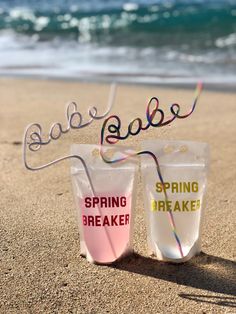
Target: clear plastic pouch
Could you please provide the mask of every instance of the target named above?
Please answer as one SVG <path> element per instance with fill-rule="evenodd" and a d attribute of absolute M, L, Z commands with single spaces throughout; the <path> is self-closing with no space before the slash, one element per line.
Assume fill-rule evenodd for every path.
<path fill-rule="evenodd" d="M 72 162 L 71 171 L 74 194 L 79 223 L 81 255 L 85 256 L 89 262 L 109 264 L 134 251 L 132 242 L 133 234 L 134 213 L 136 185 L 137 162 L 131 160 L 114 164 L 107 163 L 102 160 L 99 151 L 99 145 L 75 144 L 71 146 L 71 153 L 82 157 L 86 163 L 88 173 L 87 174 L 81 161 L 73 158 Z M 103 152 L 109 158 L 119 158 L 123 156 L 122 151 L 127 151 L 127 148 L 117 146 L 114 148 L 103 146 Z"/>
<path fill-rule="evenodd" d="M 156 255 L 159 260 L 177 262 L 182 262 L 187 260 L 201 251 L 201 228 L 204 203 L 204 196 L 206 188 L 209 153 L 209 149 L 207 143 L 202 143 L 186 141 L 174 141 L 151 140 L 142 142 L 142 149 L 150 151 L 154 153 L 158 160 L 164 184 L 163 185 L 157 173 L 155 164 L 151 157 L 142 156 L 142 174 L 144 194 L 144 202 L 147 219 L 148 241 L 148 246 L 151 254 Z M 174 228 L 169 215 L 173 216 Z M 178 244 L 179 239 L 180 245 Z M 166 197 L 164 191 L 166 192 Z"/>

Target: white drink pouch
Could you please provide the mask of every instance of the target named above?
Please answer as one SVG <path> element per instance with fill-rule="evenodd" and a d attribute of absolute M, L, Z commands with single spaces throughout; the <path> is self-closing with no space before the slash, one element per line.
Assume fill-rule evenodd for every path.
<path fill-rule="evenodd" d="M 132 240 L 133 234 L 134 212 L 134 207 L 136 184 L 137 162 L 130 160 L 113 164 L 106 163 L 102 159 L 99 152 L 99 145 L 92 145 L 80 144 L 71 146 L 71 154 L 82 156 L 87 166 L 87 174 L 82 163 L 75 158 L 72 162 L 71 171 L 74 194 L 79 223 L 81 255 L 86 256 L 87 260 L 94 263 L 107 264 L 111 263 L 133 251 Z M 122 151 L 127 152 L 127 148 L 117 146 L 114 148 L 103 146 L 104 155 L 109 159 L 123 157 Z"/>
<path fill-rule="evenodd" d="M 142 174 L 144 190 L 144 202 L 147 219 L 148 241 L 148 246 L 151 254 L 156 255 L 159 260 L 177 262 L 183 262 L 188 260 L 201 251 L 201 227 L 204 203 L 204 196 L 206 188 L 209 153 L 208 145 L 204 143 L 185 141 L 172 141 L 151 140 L 143 142 L 142 149 L 154 153 L 158 160 L 161 179 L 156 170 L 156 165 L 152 158 L 144 156 L 142 158 Z"/>

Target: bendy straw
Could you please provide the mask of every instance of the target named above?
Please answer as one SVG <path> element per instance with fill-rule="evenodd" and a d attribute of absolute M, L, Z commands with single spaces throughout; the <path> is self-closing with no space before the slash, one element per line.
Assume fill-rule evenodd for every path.
<path fill-rule="evenodd" d="M 122 162 L 132 157 L 146 154 L 152 157 L 155 163 L 158 176 L 162 185 L 164 187 L 164 180 L 161 173 L 160 168 L 157 157 L 150 151 L 141 151 L 128 154 L 124 157 L 115 159 L 107 159 L 105 156 L 102 148 L 104 143 L 114 144 L 121 140 L 126 140 L 130 136 L 134 136 L 138 135 L 141 131 L 145 131 L 150 127 L 160 127 L 168 125 L 172 122 L 177 118 L 182 119 L 189 117 L 193 113 L 202 90 L 202 83 L 198 83 L 195 91 L 194 100 L 191 108 L 189 112 L 185 114 L 181 115 L 180 112 L 180 104 L 175 103 L 170 106 L 170 111 L 173 116 L 164 121 L 164 114 L 163 110 L 159 108 L 159 102 L 158 98 L 154 97 L 150 100 L 147 106 L 146 113 L 147 123 L 144 127 L 141 118 L 136 118 L 129 123 L 128 129 L 126 135 L 121 136 L 121 119 L 116 115 L 112 115 L 105 119 L 101 130 L 100 151 L 101 156 L 105 162 L 110 163 Z M 177 244 L 181 258 L 184 257 L 180 238 L 179 238 L 177 230 L 172 211 L 167 206 L 169 219 L 173 234 Z M 165 200 L 166 205 L 168 201 L 168 197 L 165 189 L 163 188 Z M 153 121 L 157 113 L 159 114 L 159 120 L 156 122 Z M 151 111 L 150 107 L 153 102 L 155 102 L 155 108 Z M 109 123 L 113 118 L 118 124 L 111 123 L 110 125 Z M 110 134 L 105 137 L 105 133 L 106 127 Z M 136 123 L 136 128 L 134 131 L 134 126 Z"/>
<path fill-rule="evenodd" d="M 88 109 L 89 120 L 87 122 L 83 122 L 83 118 L 81 114 L 77 109 L 77 104 L 74 102 L 68 104 L 66 108 L 67 127 L 64 130 L 61 123 L 57 122 L 52 125 L 49 132 L 47 141 L 42 138 L 42 126 L 38 123 L 34 123 L 29 125 L 26 129 L 24 134 L 23 143 L 23 159 L 24 165 L 28 170 L 35 171 L 41 170 L 65 160 L 70 159 L 76 159 L 81 162 L 87 177 L 89 185 L 94 196 L 96 195 L 92 180 L 85 160 L 77 154 L 71 154 L 54 160 L 42 165 L 34 167 L 30 165 L 27 160 L 27 147 L 30 152 L 35 152 L 39 150 L 44 146 L 49 144 L 53 140 L 57 140 L 64 134 L 68 133 L 72 129 L 80 129 L 88 126 L 95 120 L 100 120 L 107 116 L 110 112 L 113 106 L 115 98 L 116 90 L 116 84 L 112 84 L 110 89 L 110 93 L 107 107 L 106 111 L 102 114 L 98 116 L 98 109 L 94 106 Z M 114 251 L 112 245 L 109 235 L 105 229 L 105 231 L 112 250 Z"/>
<path fill-rule="evenodd" d="M 80 129 L 88 126 L 95 120 L 100 120 L 105 118 L 110 112 L 113 106 L 115 98 L 116 90 L 116 84 L 111 84 L 110 92 L 106 111 L 102 114 L 98 116 L 98 109 L 94 106 L 88 109 L 89 120 L 85 123 L 81 114 L 77 109 L 77 104 L 74 102 L 69 103 L 66 107 L 66 111 L 67 127 L 63 128 L 62 124 L 58 122 L 52 124 L 49 132 L 48 137 L 45 141 L 42 137 L 42 126 L 38 123 L 33 123 L 27 126 L 24 134 L 23 143 L 23 159 L 24 165 L 28 170 L 35 171 L 40 170 L 57 163 L 70 158 L 78 158 L 78 156 L 74 156 L 70 155 L 59 158 L 40 166 L 34 167 L 30 165 L 27 160 L 27 149 L 32 152 L 36 152 L 40 150 L 44 146 L 50 144 L 52 140 L 57 141 L 61 136 L 67 133 L 72 129 Z M 85 160 L 84 162 L 85 166 L 86 166 Z"/>

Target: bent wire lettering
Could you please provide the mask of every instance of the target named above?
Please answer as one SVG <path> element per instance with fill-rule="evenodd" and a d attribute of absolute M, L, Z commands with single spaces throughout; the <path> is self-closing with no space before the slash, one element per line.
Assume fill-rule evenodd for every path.
<path fill-rule="evenodd" d="M 83 118 L 81 114 L 77 108 L 77 104 L 74 102 L 69 103 L 66 108 L 67 127 L 63 128 L 62 124 L 58 122 L 51 125 L 48 135 L 48 137 L 45 141 L 42 137 L 42 126 L 38 123 L 33 123 L 28 126 L 27 127 L 24 134 L 23 145 L 23 161 L 25 166 L 28 170 L 35 171 L 40 170 L 57 163 L 67 159 L 74 158 L 78 158 L 82 163 L 85 167 L 85 161 L 82 161 L 80 156 L 69 155 L 59 158 L 40 166 L 34 167 L 30 165 L 27 160 L 27 147 L 30 152 L 35 152 L 41 149 L 41 147 L 50 144 L 51 141 L 56 141 L 63 135 L 67 133 L 72 129 L 80 129 L 88 126 L 95 120 L 100 120 L 105 118 L 110 112 L 114 103 L 116 90 L 116 85 L 112 84 L 110 89 L 110 93 L 108 101 L 107 109 L 102 115 L 98 115 L 98 109 L 94 106 L 88 109 L 89 120 L 87 122 L 83 122 Z"/>
<path fill-rule="evenodd" d="M 126 140 L 130 136 L 135 136 L 139 134 L 142 130 L 147 130 L 150 126 L 155 127 L 160 127 L 168 125 L 172 122 L 177 118 L 182 119 L 189 117 L 193 112 L 195 108 L 202 89 L 202 83 L 200 82 L 196 87 L 194 100 L 191 108 L 189 112 L 185 114 L 181 115 L 180 112 L 180 104 L 175 103 L 170 106 L 170 111 L 172 116 L 165 121 L 164 113 L 162 109 L 159 108 L 159 100 L 155 97 L 151 98 L 147 106 L 146 113 L 147 124 L 144 127 L 141 118 L 136 118 L 129 123 L 127 133 L 122 136 L 121 133 L 121 120 L 118 115 L 113 115 L 105 119 L 101 130 L 100 147 L 100 153 L 103 160 L 108 163 L 113 163 L 125 161 L 129 158 L 136 156 L 143 155 L 151 156 L 155 163 L 158 176 L 162 185 L 165 199 L 165 204 L 167 204 L 168 200 L 167 192 L 164 188 L 165 183 L 162 176 L 158 160 L 156 156 L 153 152 L 149 151 L 141 151 L 132 153 L 128 153 L 123 157 L 115 159 L 107 159 L 104 153 L 102 148 L 104 143 L 114 144 L 121 140 Z M 169 208 L 168 212 L 170 223 L 174 237 L 176 241 L 180 254 L 182 258 L 184 257 L 181 242 L 178 235 L 174 218 L 172 211 Z M 150 108 L 153 102 L 155 103 L 154 108 L 151 112 Z M 159 114 L 159 118 L 155 123 L 154 119 L 158 113 Z M 106 128 L 108 130 L 108 134 L 106 137 L 105 135 Z M 137 124 L 135 131 L 134 128 L 134 124 Z M 111 122 L 112 119 L 115 119 L 115 122 Z"/>

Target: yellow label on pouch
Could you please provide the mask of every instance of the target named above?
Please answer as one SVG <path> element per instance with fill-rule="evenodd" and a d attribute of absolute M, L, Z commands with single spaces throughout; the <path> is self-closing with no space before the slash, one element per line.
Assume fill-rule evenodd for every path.
<path fill-rule="evenodd" d="M 156 192 L 160 192 L 164 191 L 168 192 L 169 191 L 172 193 L 183 193 L 198 192 L 198 182 L 197 182 L 193 181 L 195 182 L 165 182 L 163 185 L 161 182 L 157 182 L 156 185 Z"/>
<path fill-rule="evenodd" d="M 151 210 L 154 211 L 165 211 L 184 212 L 188 212 L 195 211 L 199 209 L 201 204 L 199 199 L 195 200 L 189 200 L 173 201 L 169 201 L 159 200 L 159 201 L 152 199 L 151 202 Z"/>
<path fill-rule="evenodd" d="M 161 199 L 158 200 L 154 199 L 151 200 L 151 211 L 155 212 L 156 211 L 163 212 L 167 211 L 180 212 L 192 212 L 200 209 L 201 205 L 200 199 L 192 199 L 170 200 L 163 200 L 164 194 L 165 191 L 167 193 L 167 197 L 171 199 L 171 195 L 176 194 L 186 194 L 186 196 L 189 194 L 193 195 L 193 194 L 198 192 L 199 190 L 198 186 L 198 182 L 194 181 L 195 182 L 165 182 L 163 185 L 161 182 L 157 182 L 155 188 L 156 186 L 156 191 L 158 195 L 162 195 Z"/>

